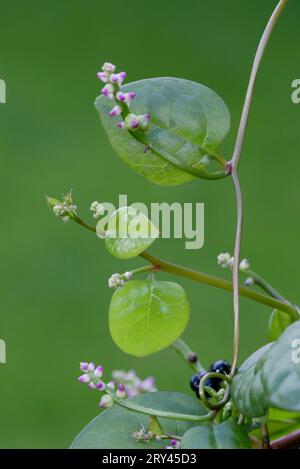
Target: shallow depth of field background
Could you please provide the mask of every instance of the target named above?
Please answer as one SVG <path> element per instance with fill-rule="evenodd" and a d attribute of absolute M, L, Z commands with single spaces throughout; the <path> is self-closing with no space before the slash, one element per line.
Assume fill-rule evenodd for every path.
<path fill-rule="evenodd" d="M 276 0 L 189 0 L 141 1 L 65 0 L 13 2 L 2 0 L 0 4 L 0 77 L 7 82 L 7 105 L 0 105 L 1 210 L 0 251 L 1 266 L 0 335 L 7 343 L 7 365 L 0 365 L 0 447 L 68 447 L 78 431 L 98 413 L 98 394 L 76 383 L 79 360 L 91 360 L 106 365 L 106 378 L 115 368 L 136 369 L 141 377 L 155 375 L 159 390 L 178 390 L 189 394 L 190 370 L 169 350 L 144 359 L 137 359 L 120 352 L 109 336 L 107 315 L 111 292 L 106 286 L 109 274 L 142 265 L 139 259 L 125 263 L 110 257 L 101 241 L 75 224 L 64 225 L 50 213 L 45 203 L 44 194 L 60 197 L 62 193 L 72 188 L 82 216 L 92 222 L 88 209 L 92 200 L 118 202 L 118 194 L 128 194 L 130 202 L 205 202 L 205 247 L 200 251 L 185 251 L 183 240 L 160 240 L 150 249 L 153 253 L 204 271 L 229 277 L 229 273 L 216 267 L 216 256 L 221 251 L 233 251 L 235 208 L 230 179 L 217 182 L 198 181 L 176 188 L 161 188 L 148 182 L 125 166 L 110 147 L 92 103 L 102 87 L 95 75 L 104 61 L 112 61 L 128 72 L 129 80 L 160 76 L 178 76 L 206 84 L 221 95 L 232 112 L 232 129 L 222 148 L 223 154 L 230 158 L 253 56 L 261 33 Z M 241 175 L 245 200 L 245 233 L 242 252 L 256 269 L 292 300 L 299 301 L 298 254 L 300 223 L 299 173 L 300 169 L 300 107 L 291 103 L 291 81 L 300 77 L 299 19 L 300 5 L 296 0 L 291 0 L 271 41 L 259 77 L 241 167 Z M 185 337 L 207 366 L 217 358 L 231 358 L 232 320 L 231 294 L 179 279 L 188 292 L 192 308 L 192 316 Z M 269 308 L 241 299 L 241 360 L 266 342 Z M 163 273 L 160 278 L 171 278 Z"/>

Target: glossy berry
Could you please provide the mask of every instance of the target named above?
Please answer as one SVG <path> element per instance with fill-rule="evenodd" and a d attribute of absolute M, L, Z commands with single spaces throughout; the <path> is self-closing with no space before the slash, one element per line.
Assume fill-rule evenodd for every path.
<path fill-rule="evenodd" d="M 207 374 L 206 372 L 200 372 L 194 375 L 193 375 L 190 381 L 190 385 L 193 391 L 196 393 L 197 397 L 199 397 L 199 385 L 201 378 Z M 205 383 L 205 387 L 209 387 L 217 391 L 220 389 L 221 381 L 219 378 L 209 378 Z M 206 393 L 206 396 L 209 397 L 208 393 Z"/>
<path fill-rule="evenodd" d="M 190 385 L 192 390 L 198 394 L 199 385 L 200 381 L 202 378 L 206 373 L 207 372 L 201 372 L 192 376 L 191 380 L 190 381 Z"/>
<path fill-rule="evenodd" d="M 210 370 L 210 371 L 224 374 L 229 375 L 231 370 L 231 366 L 227 361 L 223 360 L 218 360 L 211 365 Z"/>

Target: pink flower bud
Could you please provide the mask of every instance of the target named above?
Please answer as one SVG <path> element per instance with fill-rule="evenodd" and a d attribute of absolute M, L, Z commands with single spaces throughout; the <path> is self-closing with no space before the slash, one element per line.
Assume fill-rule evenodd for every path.
<path fill-rule="evenodd" d="M 102 67 L 102 71 L 112 73 L 114 73 L 116 69 L 116 66 L 111 63 L 107 62 L 106 61 Z"/>
<path fill-rule="evenodd" d="M 127 95 L 119 91 L 116 95 L 116 99 L 121 102 L 125 102 L 126 96 Z"/>
<path fill-rule="evenodd" d="M 104 382 L 103 381 L 99 381 L 96 385 L 96 388 L 101 391 L 104 391 L 106 386 Z"/>
<path fill-rule="evenodd" d="M 139 126 L 139 121 L 138 116 L 137 116 L 134 114 L 128 114 L 125 119 L 125 127 L 130 130 L 136 130 Z"/>
<path fill-rule="evenodd" d="M 94 376 L 98 378 L 101 378 L 103 374 L 103 370 L 104 370 L 103 366 L 99 366 L 101 365 L 97 366 L 97 367 L 94 372 Z"/>
<path fill-rule="evenodd" d="M 98 71 L 97 76 L 102 82 L 107 83 L 108 83 L 109 79 L 109 74 L 106 72 L 99 72 Z"/>
<path fill-rule="evenodd" d="M 80 362 L 80 370 L 84 372 L 88 371 L 88 363 L 86 362 Z"/>
<path fill-rule="evenodd" d="M 126 72 L 122 72 L 120 73 L 111 75 L 111 79 L 110 77 L 112 83 L 116 83 L 120 85 L 123 83 L 126 78 L 127 74 Z"/>
<path fill-rule="evenodd" d="M 119 384 L 118 388 L 116 392 L 116 396 L 121 399 L 122 399 L 126 397 L 126 393 L 125 386 L 123 384 Z"/>
<path fill-rule="evenodd" d="M 110 116 L 113 117 L 120 115 L 122 113 L 122 109 L 121 107 L 117 105 L 117 106 L 114 107 L 109 113 Z"/>
<path fill-rule="evenodd" d="M 140 115 L 138 116 L 139 122 L 140 127 L 144 130 L 148 129 L 149 127 L 150 120 L 151 118 L 149 114 L 143 114 L 145 115 Z"/>
<path fill-rule="evenodd" d="M 90 362 L 88 365 L 88 371 L 93 372 L 94 372 L 95 368 L 95 366 L 93 362 Z"/>
<path fill-rule="evenodd" d="M 91 389 L 96 389 L 96 386 L 94 382 L 90 381 L 89 385 L 88 383 L 88 388 Z"/>
<path fill-rule="evenodd" d="M 89 383 L 91 380 L 90 376 L 88 374 L 84 374 L 82 375 L 78 378 L 78 380 L 79 382 L 84 383 Z"/>
<path fill-rule="evenodd" d="M 115 390 L 115 385 L 114 381 L 109 381 L 111 382 L 107 383 L 107 388 L 111 390 Z"/>
<path fill-rule="evenodd" d="M 110 395 L 106 394 L 101 399 L 99 405 L 100 408 L 110 408 L 112 407 L 114 403 L 113 399 Z"/>
<path fill-rule="evenodd" d="M 102 87 L 101 93 L 109 99 L 113 99 L 114 95 L 114 91 L 113 84 L 112 86 L 109 82 L 108 85 L 107 83 L 103 89 Z"/>
<path fill-rule="evenodd" d="M 136 97 L 136 93 L 134 92 L 129 92 L 131 93 L 126 93 L 125 96 L 125 100 L 126 104 L 130 104 L 132 100 Z"/>
<path fill-rule="evenodd" d="M 117 128 L 124 129 L 125 129 L 125 125 L 123 121 L 119 121 L 121 122 L 118 122 L 117 126 L 119 127 Z"/>

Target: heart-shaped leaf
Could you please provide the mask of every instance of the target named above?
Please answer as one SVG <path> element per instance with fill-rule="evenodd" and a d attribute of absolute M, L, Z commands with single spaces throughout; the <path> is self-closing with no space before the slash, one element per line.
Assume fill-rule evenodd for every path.
<path fill-rule="evenodd" d="M 189 181 L 207 167 L 211 160 L 211 156 L 216 150 L 226 135 L 230 127 L 230 115 L 226 105 L 216 93 L 205 86 L 191 81 L 175 78 L 154 78 L 131 83 L 122 87 L 122 91 L 127 92 L 135 91 L 137 95 L 131 106 L 131 112 L 138 114 L 151 114 L 151 128 L 146 134 L 146 147 L 127 131 L 122 130 L 117 127 L 117 121 L 108 115 L 112 107 L 112 101 L 108 100 L 103 96 L 97 98 L 95 104 L 108 137 L 114 149 L 129 166 L 149 180 L 162 186 L 175 186 Z"/>
<path fill-rule="evenodd" d="M 251 444 L 248 435 L 244 427 L 233 422 L 225 422 L 218 425 L 199 426 L 190 428 L 183 436 L 181 443 L 181 448 L 184 449 L 251 449 Z"/>
<path fill-rule="evenodd" d="M 150 428 L 150 417 L 126 409 L 115 405 L 114 407 L 101 413 L 81 431 L 72 444 L 70 449 L 147 449 L 164 448 L 169 441 L 163 440 L 160 441 L 154 440 L 148 443 L 137 441 L 132 438 L 133 433 L 139 431 L 143 426 L 147 432 Z M 172 412 L 195 415 L 205 415 L 207 412 L 197 400 L 183 394 L 174 392 L 155 392 L 137 396 L 131 400 L 140 405 L 150 408 Z M 159 418 L 159 423 L 167 434 L 175 434 L 180 437 L 191 427 L 196 424 L 192 422 L 172 420 L 171 419 Z"/>
<path fill-rule="evenodd" d="M 265 415 L 270 407 L 298 412 L 300 411 L 300 401 L 299 397 L 300 387 L 300 321 L 297 321 L 286 329 L 285 331 L 275 343 L 266 346 L 259 350 L 244 363 L 233 379 L 232 384 L 232 398 L 240 413 L 246 416 L 253 417 L 260 417 Z"/>
<path fill-rule="evenodd" d="M 181 336 L 188 322 L 190 311 L 189 303 L 184 289 L 178 283 L 157 281 L 154 279 L 149 280 L 137 280 L 128 282 L 123 288 L 117 290 L 112 297 L 109 313 L 109 325 L 111 334 L 113 339 L 120 349 L 129 354 L 140 357 L 152 354 L 161 350 L 167 347 Z"/>
<path fill-rule="evenodd" d="M 129 259 L 137 256 L 147 249 L 154 241 L 158 237 L 159 233 L 156 228 L 144 213 L 131 206 L 132 207 L 122 207 L 114 212 L 108 220 L 108 228 L 105 235 L 105 245 L 110 254 L 120 259 Z M 97 231 L 103 232 L 102 222 L 101 219 L 97 225 Z"/>
<path fill-rule="evenodd" d="M 274 310 L 270 318 L 269 325 L 269 331 L 268 338 L 270 342 L 272 342 L 278 339 L 283 332 L 294 322 L 294 319 L 288 314 L 284 312 L 278 310 Z"/>

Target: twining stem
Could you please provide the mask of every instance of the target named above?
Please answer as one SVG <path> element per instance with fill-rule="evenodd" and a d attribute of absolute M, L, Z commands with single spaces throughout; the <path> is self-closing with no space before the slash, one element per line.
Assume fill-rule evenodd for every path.
<path fill-rule="evenodd" d="M 171 346 L 176 353 L 184 359 L 184 360 L 194 371 L 199 372 L 205 371 L 204 367 L 202 365 L 196 355 L 190 348 L 182 339 L 178 339 L 178 340 L 174 342 Z"/>
<path fill-rule="evenodd" d="M 228 291 L 232 291 L 233 289 L 232 282 L 228 281 L 224 279 L 174 264 L 156 257 L 144 251 L 140 256 L 152 264 L 156 270 L 160 270 L 166 272 L 204 284 Z M 243 286 L 239 286 L 239 291 L 240 295 L 252 300 L 270 307 L 274 309 L 278 309 L 290 315 L 296 320 L 300 318 L 297 307 L 290 304 L 262 294 Z M 96 228 L 84 222 L 83 220 L 76 216 L 72 219 L 81 226 L 82 226 L 95 233 L 96 232 Z"/>
<path fill-rule="evenodd" d="M 127 409 L 128 410 L 140 413 L 141 414 L 159 417 L 170 419 L 183 421 L 200 422 L 206 422 L 214 419 L 215 414 L 214 410 L 204 415 L 195 415 L 176 413 L 145 407 L 135 403 L 127 399 L 120 399 L 116 397 L 112 392 L 105 391 L 112 396 L 116 404 Z"/>
<path fill-rule="evenodd" d="M 235 147 L 232 160 L 232 164 L 234 168 L 238 167 L 243 148 L 246 129 L 252 100 L 257 77 L 260 65 L 268 42 L 275 26 L 284 8 L 287 4 L 288 0 L 280 0 L 269 21 L 263 34 L 258 47 L 253 64 L 249 82 L 245 100 L 240 123 Z"/>
<path fill-rule="evenodd" d="M 237 213 L 237 223 L 233 265 L 232 269 L 233 273 L 233 294 L 234 316 L 233 346 L 233 354 L 232 365 L 230 375 L 232 377 L 235 373 L 237 368 L 239 348 L 240 336 L 239 306 L 239 272 L 240 254 L 242 234 L 243 220 L 243 207 L 242 194 L 238 174 L 237 169 L 233 168 L 232 171 L 232 176 L 235 192 L 236 197 Z"/>
<path fill-rule="evenodd" d="M 276 23 L 288 0 L 280 0 L 267 25 L 260 42 L 257 50 L 251 73 L 239 127 L 235 146 L 232 159 L 229 164 L 234 185 L 236 198 L 237 210 L 237 224 L 234 254 L 233 269 L 233 294 L 234 316 L 233 358 L 232 363 L 231 376 L 233 376 L 236 370 L 239 350 L 239 262 L 242 236 L 243 214 L 242 194 L 238 174 L 238 168 L 243 148 L 247 124 L 257 76 L 263 55 Z"/>

